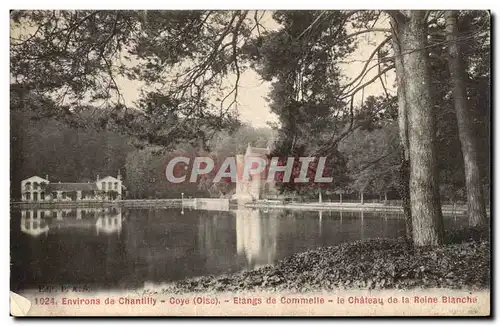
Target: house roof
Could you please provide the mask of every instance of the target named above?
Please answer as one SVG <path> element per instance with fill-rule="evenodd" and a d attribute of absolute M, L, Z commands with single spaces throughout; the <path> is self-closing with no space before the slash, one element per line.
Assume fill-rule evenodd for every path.
<path fill-rule="evenodd" d="M 98 189 L 95 183 L 49 183 L 47 187 L 48 192 L 49 191 L 97 191 Z"/>
<path fill-rule="evenodd" d="M 106 181 L 110 180 L 115 181 L 122 181 L 114 177 L 110 176 L 105 176 L 107 177 L 100 178 L 96 181 L 98 182 L 106 180 Z"/>
<path fill-rule="evenodd" d="M 49 180 L 42 178 L 38 176 L 35 175 L 26 179 L 22 180 L 22 182 L 33 181 L 44 182 L 49 183 Z"/>

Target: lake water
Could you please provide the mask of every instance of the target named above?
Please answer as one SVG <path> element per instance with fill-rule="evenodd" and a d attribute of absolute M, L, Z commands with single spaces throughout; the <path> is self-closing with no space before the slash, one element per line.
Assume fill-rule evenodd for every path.
<path fill-rule="evenodd" d="M 147 282 L 159 283 L 191 277 L 239 271 L 273 263 L 289 255 L 319 246 L 327 246 L 362 239 L 378 237 L 396 237 L 404 234 L 405 225 L 402 216 L 388 213 L 334 212 L 244 209 L 235 211 L 207 211 L 182 209 L 147 209 L 100 208 L 94 209 L 40 210 L 17 210 L 11 214 L 11 290 L 37 289 L 40 285 L 84 285 L 99 289 L 103 288 L 126 289 L 141 287 Z M 467 223 L 464 217 L 445 217 L 445 227 L 457 226 Z"/>

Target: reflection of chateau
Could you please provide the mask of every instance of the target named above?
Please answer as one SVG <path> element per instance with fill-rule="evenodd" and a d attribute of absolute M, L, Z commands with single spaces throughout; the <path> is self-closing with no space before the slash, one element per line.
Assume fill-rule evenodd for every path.
<path fill-rule="evenodd" d="M 120 200 L 122 197 L 122 189 L 125 189 L 122 183 L 120 171 L 116 177 L 108 176 L 104 178 L 97 177 L 95 182 L 91 183 L 50 183 L 47 175 L 45 179 L 37 176 L 33 176 L 22 181 L 21 183 L 22 201 L 37 202 L 83 201 L 98 200 Z"/>
<path fill-rule="evenodd" d="M 262 265 L 270 264 L 274 262 L 276 255 L 277 219 L 267 216 L 261 216 L 263 213 L 258 210 L 241 210 L 236 211 L 237 254 L 244 256 L 251 267 L 256 267 Z"/>
<path fill-rule="evenodd" d="M 60 232 L 66 230 L 89 229 L 96 230 L 97 235 L 101 234 L 120 233 L 122 228 L 122 215 L 121 208 L 117 207 L 110 207 L 106 208 L 85 208 L 63 209 L 39 210 L 21 210 L 21 231 L 26 234 L 33 236 L 37 236 L 41 234 L 48 234 L 50 229 L 53 232 Z"/>
<path fill-rule="evenodd" d="M 236 189 L 233 199 L 236 199 L 240 202 L 246 202 L 260 199 L 266 195 L 275 193 L 275 186 L 274 182 L 266 182 L 267 175 L 266 173 L 269 162 L 268 156 L 271 152 L 269 146 L 266 148 L 262 148 L 252 147 L 249 143 L 247 149 L 244 155 L 236 155 L 237 172 Z M 265 171 L 261 173 L 251 174 L 249 180 L 243 180 L 243 176 L 245 165 L 250 157 L 256 157 L 264 159 L 266 162 L 266 167 Z M 256 166 L 252 166 L 252 168 L 256 168 Z"/>

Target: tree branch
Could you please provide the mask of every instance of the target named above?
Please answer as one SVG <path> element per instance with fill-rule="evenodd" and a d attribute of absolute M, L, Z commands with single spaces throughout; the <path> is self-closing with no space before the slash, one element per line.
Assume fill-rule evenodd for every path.
<path fill-rule="evenodd" d="M 394 65 L 390 65 L 381 71 L 375 76 L 365 83 L 351 91 L 350 93 L 345 95 L 340 98 L 341 100 L 354 95 L 359 91 L 368 85 L 372 83 L 382 75 L 384 74 L 395 67 Z"/>
<path fill-rule="evenodd" d="M 360 74 L 349 83 L 342 88 L 346 89 L 352 85 L 361 78 L 362 79 L 365 75 L 366 70 L 369 64 L 372 59 L 379 51 L 382 47 L 390 41 L 392 37 L 390 36 L 386 38 L 373 50 L 373 51 L 370 55 L 362 70 L 361 70 Z"/>

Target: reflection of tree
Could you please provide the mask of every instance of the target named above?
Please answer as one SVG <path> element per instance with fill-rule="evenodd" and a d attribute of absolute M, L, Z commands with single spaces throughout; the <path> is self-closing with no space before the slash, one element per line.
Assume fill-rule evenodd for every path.
<path fill-rule="evenodd" d="M 127 258 L 129 262 L 128 268 L 130 269 L 128 277 L 135 280 L 170 280 L 183 278 L 193 269 L 188 258 L 195 250 L 195 233 L 192 228 L 192 216 L 189 212 L 182 216 L 176 211 L 149 209 L 133 210 L 133 217 L 128 218 L 123 231 L 123 236 Z"/>
<path fill-rule="evenodd" d="M 237 211 L 236 223 L 237 249 L 238 254 L 246 257 L 248 263 L 253 267 L 273 263 L 276 256 L 277 219 L 268 216 L 258 210 L 247 210 L 241 209 Z"/>
<path fill-rule="evenodd" d="M 360 212 L 360 237 L 362 241 L 365 237 L 364 230 L 365 225 L 364 220 L 364 212 L 362 209 Z"/>
<path fill-rule="evenodd" d="M 200 257 L 204 262 L 203 267 L 211 272 L 222 271 L 224 272 L 234 267 L 236 262 L 235 257 L 235 250 L 234 245 L 236 241 L 234 232 L 235 222 L 231 212 L 220 212 L 212 211 L 210 215 L 198 215 L 198 235 L 197 240 Z"/>

